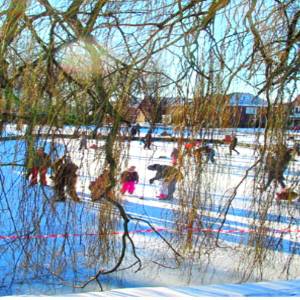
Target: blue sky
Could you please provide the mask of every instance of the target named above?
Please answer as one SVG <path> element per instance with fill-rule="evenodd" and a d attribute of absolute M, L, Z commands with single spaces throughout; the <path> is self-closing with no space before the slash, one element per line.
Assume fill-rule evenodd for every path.
<path fill-rule="evenodd" d="M 157 68 L 162 70 L 175 80 L 182 72 L 182 68 L 186 62 L 182 54 L 182 49 L 183 39 L 178 39 L 178 41 L 169 46 L 167 50 L 164 49 L 153 55 L 150 61 L 158 66 Z M 227 21 L 223 14 L 224 10 L 220 11 L 215 21 L 214 35 L 216 42 L 219 42 L 228 30 L 227 34 L 233 34 L 245 30 L 244 23 L 245 12 L 242 7 L 238 8 L 240 1 L 236 0 L 232 0 L 226 10 L 232 25 L 230 29 L 227 26 Z M 99 44 L 104 50 L 107 49 L 107 54 L 111 55 L 128 63 L 133 58 L 129 58 L 124 55 L 125 44 L 119 31 L 116 31 L 107 38 L 107 28 L 102 28 L 95 31 L 93 34 Z M 227 66 L 234 70 L 245 58 L 252 50 L 253 44 L 252 35 L 249 33 L 243 41 L 243 45 L 234 42 L 233 38 L 228 39 L 228 48 L 224 54 Z M 253 94 L 257 94 L 257 89 L 252 86 L 264 80 L 263 67 L 248 78 L 249 72 L 248 68 L 243 68 L 235 77 L 232 81 L 227 92 L 248 92 Z M 207 74 L 209 66 L 208 59 L 210 45 L 208 35 L 203 30 L 190 46 L 192 50 L 198 42 L 198 51 L 195 52 L 195 59 L 194 63 Z M 127 26 L 123 31 L 132 36 L 128 41 L 129 44 L 143 43 L 151 32 L 148 31 L 148 27 L 142 28 L 138 28 Z M 196 80 L 196 72 L 189 72 L 183 88 L 185 93 L 192 95 Z M 38 29 L 40 37 L 47 41 L 49 34 L 49 22 L 45 18 Z M 195 18 L 190 18 L 181 23 L 182 27 L 174 30 L 173 42 L 177 37 L 176 34 L 179 34 L 182 29 L 188 31 L 191 22 L 195 21 Z M 70 5 L 71 1 L 53 0 L 49 0 L 49 3 L 55 6 L 59 11 Z M 39 13 L 43 11 L 40 4 L 36 1 L 31 1 L 29 13 Z M 138 61 L 142 58 L 146 56 L 146 49 L 141 48 L 133 54 L 134 59 Z M 157 35 L 161 40 L 155 45 L 157 50 L 164 43 L 172 42 L 165 39 L 162 33 Z M 268 0 L 260 3 L 266 7 L 264 15 L 268 14 L 271 1 Z M 165 93 L 169 95 L 176 96 L 177 91 L 172 85 Z M 136 17 L 125 14 L 127 17 L 125 21 L 133 24 L 137 21 Z M 218 75 L 223 76 L 229 74 L 229 70 L 225 68 L 222 74 L 221 69 Z M 143 7 L 137 1 L 136 10 L 142 11 Z M 168 13 L 170 13 L 177 7 L 170 7 Z M 155 18 L 155 11 L 151 14 L 151 18 Z M 201 57 L 203 52 L 205 53 L 204 58 Z M 149 64 L 144 67 L 150 69 Z M 187 1 L 183 1 L 183 5 L 187 3 Z M 186 37 L 191 39 L 192 35 Z M 223 46 L 219 45 L 221 51 Z M 110 22 L 114 21 L 110 18 Z"/>

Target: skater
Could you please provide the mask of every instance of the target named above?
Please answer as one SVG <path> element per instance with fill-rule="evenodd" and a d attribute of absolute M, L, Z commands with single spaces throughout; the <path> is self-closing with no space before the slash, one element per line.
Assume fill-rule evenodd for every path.
<path fill-rule="evenodd" d="M 131 128 L 130 135 L 131 133 L 131 138 L 134 138 L 137 133 L 137 129 L 136 126 L 134 126 Z"/>
<path fill-rule="evenodd" d="M 173 199 L 173 195 L 175 191 L 176 187 L 176 183 L 183 178 L 183 176 L 179 170 L 173 166 L 163 165 L 158 164 L 148 165 L 148 170 L 156 171 L 156 175 L 149 181 L 151 185 L 155 180 L 162 180 L 161 183 L 161 190 L 165 189 L 164 188 L 164 185 L 167 185 L 167 197 L 159 196 L 160 200 L 163 197 L 163 199 L 169 200 Z"/>
<path fill-rule="evenodd" d="M 136 129 L 138 137 L 140 137 L 140 131 L 141 127 L 139 123 L 136 124 Z"/>
<path fill-rule="evenodd" d="M 51 164 L 51 160 L 49 155 L 45 153 L 44 149 L 42 147 L 38 148 L 33 158 L 33 165 L 31 169 L 29 171 L 27 177 L 29 178 L 31 175 L 30 186 L 36 185 L 38 182 L 38 173 L 40 176 L 40 181 L 43 186 L 46 186 L 47 184 L 46 176 L 47 170 L 50 166 Z"/>
<path fill-rule="evenodd" d="M 177 148 L 173 148 L 173 150 L 171 154 L 172 164 L 172 165 L 176 165 L 177 163 L 179 152 Z"/>
<path fill-rule="evenodd" d="M 144 149 L 149 149 L 150 151 L 150 147 L 152 143 L 152 130 L 149 130 L 146 135 L 144 139 Z"/>
<path fill-rule="evenodd" d="M 200 164 L 202 163 L 203 153 L 205 152 L 206 148 L 206 147 L 203 143 L 202 141 L 198 141 L 195 145 L 194 149 L 193 150 L 193 155 L 196 163 Z"/>
<path fill-rule="evenodd" d="M 237 135 L 232 135 L 231 141 L 229 145 L 229 150 L 230 156 L 232 155 L 232 151 L 234 151 L 238 154 L 241 154 L 234 148 L 236 148 L 238 141 L 237 137 L 235 136 Z"/>
<path fill-rule="evenodd" d="M 54 134 L 53 134 L 51 139 L 49 155 L 52 161 L 56 161 L 57 160 L 59 156 L 58 145 L 55 141 L 55 137 Z"/>
<path fill-rule="evenodd" d="M 70 196 L 75 202 L 79 202 L 80 200 L 76 192 L 77 174 L 78 166 L 71 161 L 71 158 L 65 155 L 53 164 L 54 171 L 54 175 L 51 177 L 54 182 L 54 187 L 57 197 L 57 201 L 66 201 L 65 190 L 66 186 L 67 192 Z"/>
<path fill-rule="evenodd" d="M 265 169 L 268 175 L 268 179 L 266 185 L 262 188 L 264 189 L 261 190 L 266 191 L 269 186 L 273 180 L 274 180 L 279 183 L 283 190 L 286 186 L 284 182 L 284 178 L 283 174 L 292 158 L 292 149 L 287 149 L 286 147 L 282 147 L 278 154 L 274 153 L 269 153 L 267 156 Z"/>
<path fill-rule="evenodd" d="M 193 149 L 195 145 L 195 143 L 191 142 L 189 142 L 185 144 L 184 149 L 185 149 L 184 151 L 186 155 L 191 156 L 193 151 Z"/>
<path fill-rule="evenodd" d="M 85 132 L 83 132 L 82 135 L 80 142 L 80 144 L 79 151 L 83 149 L 87 149 L 87 137 Z"/>
<path fill-rule="evenodd" d="M 123 195 L 125 192 L 129 192 L 129 194 L 133 194 L 133 193 L 135 189 L 135 184 L 138 183 L 139 179 L 139 176 L 137 172 L 136 171 L 136 167 L 134 166 L 132 166 L 129 168 L 121 174 L 121 181 L 122 185 L 121 192 Z"/>
<path fill-rule="evenodd" d="M 205 148 L 206 158 L 206 162 L 207 164 L 210 160 L 213 163 L 215 163 L 215 151 L 211 145 L 206 145 Z"/>
<path fill-rule="evenodd" d="M 91 197 L 92 201 L 94 201 L 98 200 L 102 197 L 106 195 L 106 190 L 108 186 L 109 188 L 110 183 L 109 176 L 109 170 L 107 169 L 105 169 L 102 174 L 95 179 L 95 181 L 91 181 L 89 188 L 91 191 Z M 112 196 L 111 194 L 107 196 Z"/>

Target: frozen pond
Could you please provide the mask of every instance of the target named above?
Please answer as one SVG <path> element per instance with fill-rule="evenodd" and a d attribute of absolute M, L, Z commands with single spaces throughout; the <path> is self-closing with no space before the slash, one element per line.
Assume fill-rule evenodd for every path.
<path fill-rule="evenodd" d="M 258 166 L 253 166 L 259 157 L 253 147 L 237 146 L 239 153 L 229 156 L 228 145 L 215 145 L 216 163 L 197 164 L 193 157 L 185 156 L 182 167 L 184 178 L 177 186 L 174 201 L 158 200 L 159 182 L 148 183 L 155 173 L 146 167 L 153 163 L 171 165 L 170 154 L 177 143 L 156 141 L 150 150 L 144 150 L 141 141 L 130 142 L 124 142 L 117 150 L 120 157 L 118 168 L 120 172 L 127 166 L 135 165 L 140 178 L 133 195 L 117 195 L 127 213 L 135 219 L 129 222 L 130 235 L 136 247 L 135 251 L 142 262 L 142 268 L 137 273 L 138 266 L 127 269 L 135 260 L 130 243 L 124 262 L 123 270 L 101 278 L 104 289 L 146 286 L 168 286 L 231 283 L 252 280 L 292 279 L 299 276 L 300 251 L 299 236 L 300 208 L 297 203 L 279 203 L 275 200 L 273 188 L 261 194 L 255 185 L 261 178 L 258 172 Z M 23 168 L 25 146 L 23 140 L 1 142 L 1 166 L 0 267 L 0 295 L 32 293 L 56 294 L 100 290 L 96 282 L 89 285 L 83 290 L 77 287 L 101 268 L 109 267 L 119 258 L 123 226 L 119 212 L 104 201 L 92 203 L 90 198 L 89 183 L 97 177 L 103 168 L 104 160 L 104 151 L 91 149 L 79 151 L 79 140 L 57 139 L 56 143 L 62 155 L 66 145 L 74 162 L 79 166 L 77 191 L 82 201 L 78 204 L 69 199 L 65 202 L 54 202 L 52 184 L 48 174 L 49 187 L 39 186 L 29 187 Z M 293 161 L 285 173 L 287 184 L 295 186 L 300 169 L 300 161 Z M 243 130 L 238 133 L 239 142 L 250 144 L 257 140 L 257 132 Z M 182 255 L 182 259 L 175 259 L 174 253 L 167 244 L 154 230 L 155 230 Z M 88 140 L 88 147 L 95 143 L 101 148 L 104 141 Z M 223 137 L 225 132 L 220 132 L 218 136 Z M 110 223 L 103 222 L 111 217 Z M 146 220 L 149 224 L 138 219 Z"/>

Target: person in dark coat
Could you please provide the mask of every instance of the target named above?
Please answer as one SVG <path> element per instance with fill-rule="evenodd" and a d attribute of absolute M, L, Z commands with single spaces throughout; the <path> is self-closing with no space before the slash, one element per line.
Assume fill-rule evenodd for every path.
<path fill-rule="evenodd" d="M 236 148 L 238 141 L 237 137 L 235 136 L 237 135 L 232 135 L 232 137 L 231 141 L 229 145 L 229 150 L 230 156 L 232 155 L 232 151 L 234 151 L 238 154 L 241 154 L 234 148 Z"/>
<path fill-rule="evenodd" d="M 70 157 L 64 156 L 58 160 L 53 164 L 54 174 L 51 179 L 54 181 L 54 188 L 57 195 L 58 201 L 66 201 L 65 189 L 66 187 L 67 192 L 74 201 L 79 202 L 80 200 L 76 192 L 77 174 L 78 166 L 71 161 Z"/>
<path fill-rule="evenodd" d="M 130 134 L 131 132 L 131 136 L 132 138 L 135 137 L 136 133 L 137 135 L 137 130 L 136 126 L 133 126 L 131 129 Z"/>
<path fill-rule="evenodd" d="M 173 199 L 173 195 L 175 191 L 177 181 L 181 180 L 183 177 L 181 173 L 176 167 L 172 166 L 156 164 L 152 164 L 154 165 L 149 165 L 148 168 L 149 170 L 156 171 L 156 175 L 152 178 L 149 181 L 151 185 L 155 180 L 162 180 L 162 188 L 163 190 L 167 184 L 167 194 L 165 198 L 164 196 L 164 199 L 169 200 Z"/>
<path fill-rule="evenodd" d="M 204 149 L 205 149 L 206 157 L 206 162 L 207 164 L 210 160 L 213 163 L 215 163 L 215 151 L 211 145 L 206 145 Z"/>
<path fill-rule="evenodd" d="M 293 149 L 288 149 L 284 146 L 277 154 L 273 153 L 270 153 L 267 155 L 265 169 L 268 175 L 268 179 L 263 189 L 263 191 L 267 190 L 267 189 L 273 180 L 279 183 L 283 190 L 286 186 L 284 182 L 284 175 L 283 177 L 284 172 L 288 166 L 289 163 L 292 159 L 292 153 Z"/>
<path fill-rule="evenodd" d="M 141 127 L 139 123 L 137 123 L 135 127 L 136 127 L 136 129 L 138 137 L 140 137 L 140 131 Z"/>
<path fill-rule="evenodd" d="M 79 150 L 86 149 L 87 149 L 87 137 L 85 132 L 83 132 L 82 135 L 80 142 L 80 145 Z"/>
<path fill-rule="evenodd" d="M 149 130 L 146 135 L 144 139 L 144 149 L 149 149 L 150 151 L 150 147 L 152 143 L 152 132 L 153 131 Z"/>
<path fill-rule="evenodd" d="M 32 163 L 32 167 L 30 168 L 27 176 L 30 177 L 31 175 L 30 186 L 36 185 L 38 182 L 38 173 L 40 176 L 40 181 L 42 185 L 46 186 L 47 184 L 46 176 L 47 170 L 50 166 L 51 165 L 51 161 L 50 156 L 46 153 L 45 152 L 43 148 L 38 148 L 35 154 L 34 155 Z"/>

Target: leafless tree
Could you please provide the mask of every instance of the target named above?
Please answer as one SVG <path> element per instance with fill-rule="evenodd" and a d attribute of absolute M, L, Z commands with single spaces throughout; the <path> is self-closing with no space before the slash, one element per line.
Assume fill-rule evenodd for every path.
<path fill-rule="evenodd" d="M 95 281 L 101 286 L 102 278 L 121 270 L 141 270 L 145 263 L 129 230 L 129 224 L 143 224 L 153 230 L 167 248 L 166 252 L 160 257 L 151 252 L 155 265 L 173 268 L 182 265 L 192 270 L 191 262 L 198 262 L 203 270 L 209 267 L 210 258 L 231 247 L 221 242 L 220 235 L 238 188 L 243 185 L 254 169 L 259 179 L 263 171 L 263 159 L 270 150 L 269 144 L 285 144 L 288 115 L 273 110 L 276 105 L 292 101 L 297 95 L 300 59 L 299 52 L 299 5 L 297 1 L 230 0 L 142 0 L 138 1 L 78 0 L 59 1 L 37 0 L 3 0 L 0 5 L 0 82 L 1 142 L 3 149 L 0 172 L 1 194 L 1 206 L 8 220 L 1 220 L 10 233 L 23 237 L 10 240 L 1 245 L 1 260 L 13 256 L 12 268 L 5 273 L 11 284 L 36 278 L 48 280 L 50 275 L 61 283 L 82 288 Z M 160 233 L 148 220 L 129 215 L 118 196 L 117 183 L 124 155 L 129 152 L 122 140 L 122 127 L 130 125 L 125 113 L 135 97 L 146 96 L 152 98 L 156 113 L 150 121 L 156 122 L 161 101 L 167 94 L 180 100 L 176 124 L 182 131 L 187 125 L 192 133 L 191 139 L 201 130 L 203 137 L 213 138 L 215 128 L 229 126 L 228 95 L 238 86 L 243 86 L 257 96 L 264 96 L 268 102 L 262 156 L 244 172 L 242 179 L 233 190 L 225 191 L 226 204 L 217 211 L 223 219 L 217 235 L 207 232 L 196 237 L 185 227 L 203 229 L 206 225 L 206 209 L 215 205 L 210 195 L 220 180 L 221 167 L 217 167 L 211 178 L 206 177 L 205 168 L 190 168 L 193 158 L 185 157 L 181 163 L 187 178 L 180 184 L 180 208 L 175 215 L 176 228 L 167 234 Z M 63 207 L 54 205 L 46 192 L 42 189 L 34 195 L 21 175 L 9 181 L 5 173 L 12 170 L 25 171 L 31 161 L 37 142 L 58 142 L 68 149 L 74 138 L 78 138 L 78 130 L 67 135 L 59 130 L 70 123 L 80 130 L 82 125 L 95 125 L 89 138 L 97 139 L 102 127 L 111 122 L 102 151 L 95 159 L 99 161 L 99 171 L 109 167 L 110 184 L 106 191 L 107 197 L 101 200 L 99 215 L 84 221 L 80 216 L 85 213 L 85 207 L 79 208 L 67 203 Z M 253 184 L 253 210 L 259 212 L 253 219 L 253 239 L 249 240 L 250 247 L 237 255 L 238 267 L 243 279 L 264 277 L 264 267 L 273 257 L 263 245 L 271 240 L 266 238 L 266 215 L 270 210 L 273 197 L 272 192 L 267 195 L 257 192 L 258 181 Z M 42 226 L 48 229 L 64 229 L 64 239 L 30 239 L 24 237 L 40 235 Z M 95 235 L 78 238 L 67 234 L 90 227 L 97 229 Z M 26 128 L 26 132 L 16 137 L 9 137 L 7 124 L 17 124 L 17 129 Z M 288 277 L 294 256 L 290 255 L 278 269 Z M 180 151 L 184 151 L 182 132 L 178 142 Z M 81 276 L 80 270 L 83 266 L 88 268 L 88 275 Z M 112 234 L 121 227 L 121 235 Z M 279 248 L 283 237 L 277 241 Z M 1 278 L 7 288 L 6 278 Z M 296 221 L 291 217 L 290 226 Z M 65 214 L 66 220 L 59 219 Z"/>

